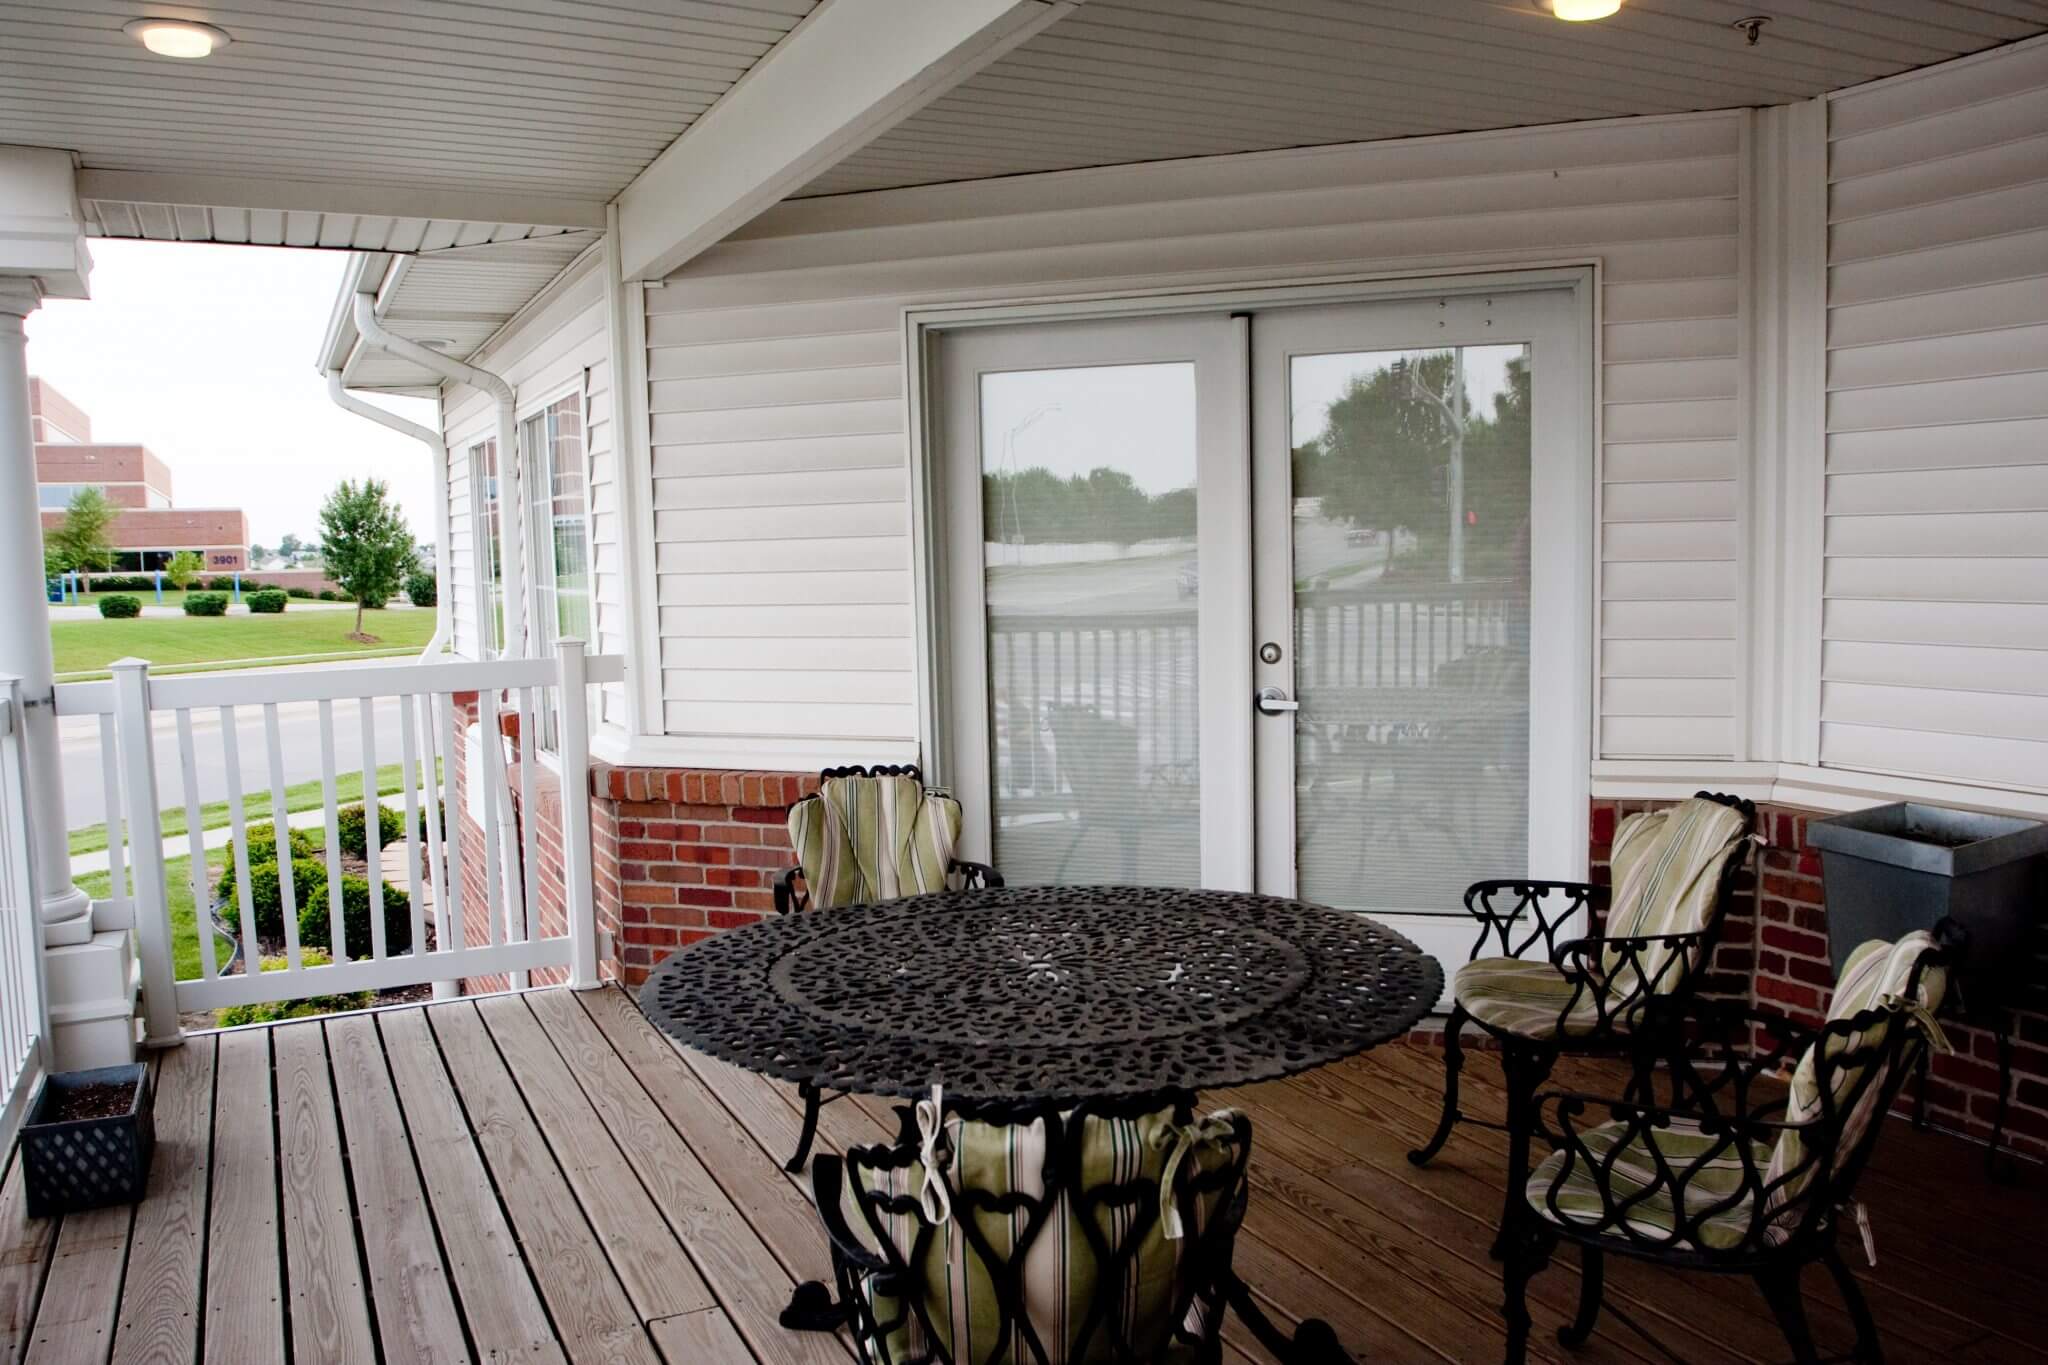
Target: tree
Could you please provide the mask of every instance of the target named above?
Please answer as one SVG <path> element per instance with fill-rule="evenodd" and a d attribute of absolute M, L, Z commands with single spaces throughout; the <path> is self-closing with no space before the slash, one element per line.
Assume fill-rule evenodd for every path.
<path fill-rule="evenodd" d="M 276 552 L 289 564 L 296 563 L 298 557 L 304 548 L 303 544 L 296 535 L 287 533 L 280 540 Z"/>
<path fill-rule="evenodd" d="M 166 565 L 164 575 L 174 590 L 182 591 L 200 574 L 203 567 L 202 558 L 197 552 L 186 550 L 177 552 Z"/>
<path fill-rule="evenodd" d="M 249 547 L 249 553 L 251 568 L 255 567 L 270 556 L 265 548 L 258 544 L 252 543 Z"/>
<path fill-rule="evenodd" d="M 382 481 L 366 478 L 360 484 L 344 479 L 321 508 L 321 550 L 327 574 L 358 607 L 353 639 L 369 643 L 363 632 L 363 609 L 370 605 L 380 606 L 397 592 L 413 561 L 413 537 L 400 511 L 388 500 L 388 486 Z"/>
<path fill-rule="evenodd" d="M 46 545 L 63 569 L 102 572 L 112 567 L 113 549 L 108 538 L 108 530 L 115 516 L 115 508 L 98 487 L 84 487 L 72 497 L 62 522 L 46 534 Z"/>

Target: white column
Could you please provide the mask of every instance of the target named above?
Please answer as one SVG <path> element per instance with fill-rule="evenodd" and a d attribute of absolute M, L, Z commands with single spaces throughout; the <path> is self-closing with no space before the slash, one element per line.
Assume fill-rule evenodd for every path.
<path fill-rule="evenodd" d="M 47 607 L 43 594 L 32 589 L 43 581 L 42 543 L 28 397 L 24 319 L 40 303 L 41 289 L 32 278 L 0 277 L 0 581 L 11 588 L 0 595 L 0 672 L 19 675 L 27 702 L 26 740 L 38 818 L 33 818 L 45 942 L 52 945 L 85 943 L 92 937 L 91 902 L 72 882 L 62 788 L 63 778 L 56 720 L 52 703 L 53 658 Z"/>

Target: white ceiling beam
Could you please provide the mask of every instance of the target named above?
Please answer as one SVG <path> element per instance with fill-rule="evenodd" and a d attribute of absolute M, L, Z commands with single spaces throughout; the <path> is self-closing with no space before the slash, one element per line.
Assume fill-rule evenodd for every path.
<path fill-rule="evenodd" d="M 602 202 L 514 192 L 479 191 L 213 175 L 85 169 L 77 173 L 79 199 L 214 208 L 300 212 L 566 228 L 601 229 L 606 226 L 606 205 Z"/>
<path fill-rule="evenodd" d="M 828 168 L 1077 7 L 1066 0 L 825 0 L 619 195 L 620 266 L 626 280 L 659 280 Z"/>

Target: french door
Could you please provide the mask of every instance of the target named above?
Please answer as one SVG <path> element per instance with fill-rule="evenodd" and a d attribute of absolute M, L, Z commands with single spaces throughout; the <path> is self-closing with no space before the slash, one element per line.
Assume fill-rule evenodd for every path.
<path fill-rule="evenodd" d="M 945 723 L 942 772 L 970 810 L 967 844 L 1015 882 L 1135 882 L 1254 889 L 1372 913 L 1454 962 L 1472 940 L 1461 892 L 1477 876 L 1584 875 L 1590 667 L 1591 399 L 1584 307 L 1567 287 L 967 329 L 935 339 L 934 399 Z"/>

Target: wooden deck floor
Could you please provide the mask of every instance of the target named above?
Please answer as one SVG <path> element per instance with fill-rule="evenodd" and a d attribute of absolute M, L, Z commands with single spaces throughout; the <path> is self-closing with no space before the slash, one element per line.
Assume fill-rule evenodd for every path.
<path fill-rule="evenodd" d="M 157 1154 L 150 1195 L 141 1205 L 37 1223 L 25 1219 L 16 1169 L 0 1184 L 0 1353 L 34 1361 L 390 1362 L 483 1361 L 849 1362 L 841 1341 L 783 1332 L 773 1321 L 793 1282 L 827 1272 L 821 1237 L 800 1187 L 777 1168 L 797 1134 L 791 1090 L 669 1047 L 622 993 L 550 991 L 197 1037 L 157 1059 Z M 1255 1124 L 1254 1193 L 1237 1268 L 1281 1317 L 1323 1316 L 1352 1350 L 1371 1361 L 1498 1361 L 1502 1345 L 1497 1272 L 1485 1253 L 1498 1205 L 1499 1141 L 1481 1129 L 1463 1132 L 1432 1169 L 1416 1172 L 1402 1159 L 1432 1115 L 1440 1066 L 1434 1054 L 1400 1045 L 1306 1077 L 1216 1097 L 1246 1108 Z M 2048 1355 L 2048 1262 L 2039 1174 L 2018 1190 L 1985 1184 L 1976 1150 L 1892 1123 L 1867 1182 L 1881 1262 L 1865 1275 L 1893 1361 L 2038 1362 Z M 1615 1267 L 1609 1297 L 1703 1363 L 1783 1359 L 1781 1342 L 1747 1283 Z M 1611 1319 L 1576 1353 L 1551 1339 L 1574 1298 L 1576 1271 L 1560 1263 L 1536 1282 L 1537 1359 L 1631 1362 L 1662 1359 Z M 828 1105 L 823 1140 L 836 1145 L 879 1137 L 881 1105 Z M 1846 1348 L 1850 1330 L 1818 1273 L 1807 1282 L 1823 1347 Z M 1474 1107 L 1498 1106 L 1497 1072 L 1483 1055 L 1466 1070 Z M 1265 1358 L 1238 1336 L 1228 1355 L 1236 1365 Z"/>

